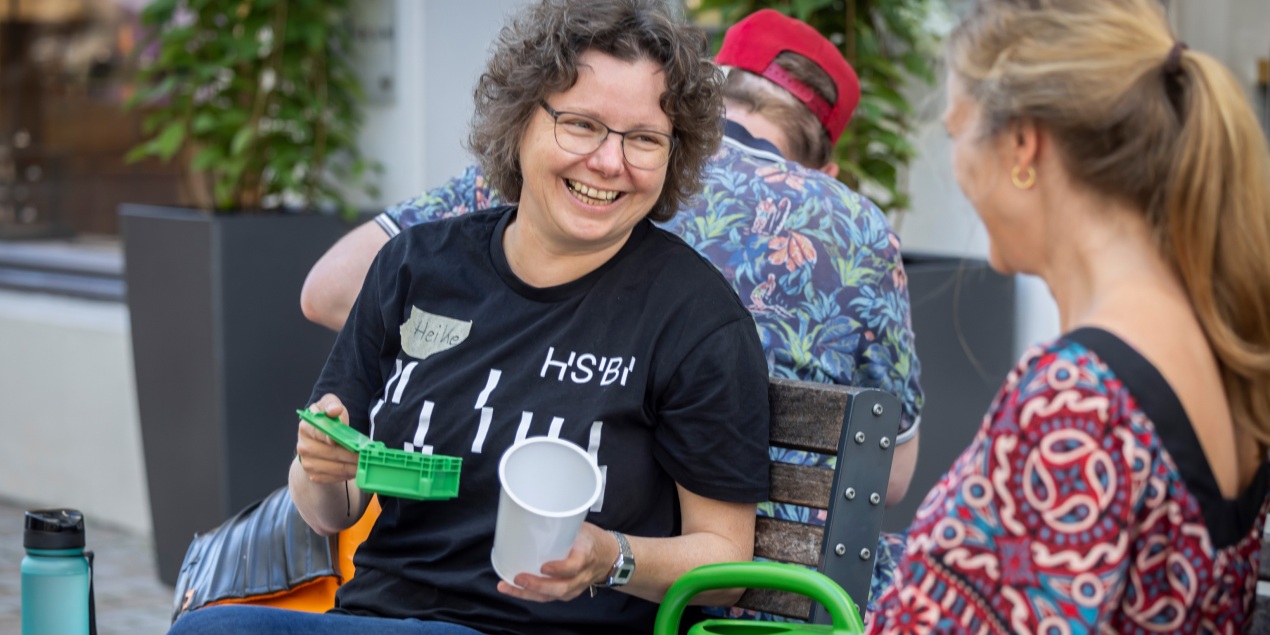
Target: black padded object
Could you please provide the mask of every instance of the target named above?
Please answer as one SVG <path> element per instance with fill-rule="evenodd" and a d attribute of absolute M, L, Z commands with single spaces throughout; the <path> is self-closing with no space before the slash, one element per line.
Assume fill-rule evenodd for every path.
<path fill-rule="evenodd" d="M 321 537 L 307 525 L 292 502 L 288 488 L 283 486 L 262 500 L 250 505 L 212 531 L 194 536 L 182 563 L 175 588 L 173 622 L 185 613 L 216 601 L 270 595 L 289 590 L 324 576 L 339 577 L 336 537 Z"/>

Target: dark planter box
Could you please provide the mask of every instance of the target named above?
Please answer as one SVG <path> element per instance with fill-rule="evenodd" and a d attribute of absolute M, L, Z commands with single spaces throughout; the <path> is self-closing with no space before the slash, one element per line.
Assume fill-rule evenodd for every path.
<path fill-rule="evenodd" d="M 916 349 L 921 365 L 921 382 L 926 398 L 922 414 L 919 456 L 910 487 L 903 501 L 885 511 L 882 530 L 894 532 L 907 528 L 926 495 L 972 440 L 993 397 L 1015 361 L 1015 278 L 997 274 L 982 260 L 906 254 L 903 260 L 908 278 Z"/>
<path fill-rule="evenodd" d="M 350 227 L 336 218 L 322 215 L 217 215 L 185 209 L 125 204 L 120 211 L 138 403 L 160 580 L 172 586 L 193 534 L 212 529 L 234 513 L 285 484 L 296 437 L 295 409 L 303 407 L 334 341 L 334 333 L 305 320 L 298 305 L 301 286 L 310 266 Z"/>

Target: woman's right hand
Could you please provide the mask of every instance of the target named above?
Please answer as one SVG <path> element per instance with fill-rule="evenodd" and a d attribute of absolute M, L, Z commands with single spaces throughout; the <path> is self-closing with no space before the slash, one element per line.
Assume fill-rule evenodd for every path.
<path fill-rule="evenodd" d="M 355 478 L 358 462 L 358 454 L 339 446 L 328 436 L 307 422 L 300 419 L 298 429 L 296 451 L 300 465 L 309 481 L 316 483 L 341 483 Z M 311 412 L 321 412 L 338 419 L 346 426 L 348 421 L 347 413 L 340 399 L 333 394 L 327 393 L 308 407 Z"/>

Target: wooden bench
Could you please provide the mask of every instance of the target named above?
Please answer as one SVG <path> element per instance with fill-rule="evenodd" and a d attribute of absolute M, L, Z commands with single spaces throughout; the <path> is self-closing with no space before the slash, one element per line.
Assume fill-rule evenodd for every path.
<path fill-rule="evenodd" d="M 756 528 L 755 557 L 761 559 L 797 564 L 816 568 L 843 587 L 863 612 L 868 596 L 901 409 L 896 396 L 876 390 L 773 378 L 768 386 L 771 412 L 771 446 L 838 456 L 835 469 L 772 463 L 770 501 L 828 511 L 824 526 L 760 517 Z M 737 605 L 744 608 L 821 623 L 829 623 L 808 599 L 777 591 L 748 590 Z"/>
<path fill-rule="evenodd" d="M 838 456 L 835 468 L 821 468 L 772 462 L 770 501 L 828 511 L 826 524 L 792 522 L 762 516 L 757 520 L 755 558 L 815 567 L 843 587 L 861 607 L 867 602 L 901 408 L 895 396 L 881 391 L 775 378 L 768 383 L 771 413 L 770 444 L 776 447 Z M 379 508 L 375 502 L 355 527 L 341 534 L 338 540 L 320 538 L 305 526 L 292 505 L 286 526 L 312 536 L 253 538 L 209 536 L 228 549 L 242 551 L 252 539 L 261 544 L 273 538 L 281 545 L 303 544 L 323 551 L 324 572 L 334 581 L 350 577 L 353 551 L 369 531 Z M 303 610 L 323 611 L 333 606 L 335 584 L 316 586 L 312 574 L 309 579 L 286 581 L 279 587 L 276 580 L 261 580 L 279 588 L 293 589 L 266 597 L 229 599 L 228 602 L 261 604 Z M 777 591 L 747 590 L 738 606 L 788 617 L 826 622 L 808 599 Z M 188 555 L 178 583 L 178 614 L 182 598 L 187 601 L 194 592 L 188 586 L 210 574 L 190 564 Z M 258 526 L 263 524 L 247 513 L 239 524 Z M 263 570 L 262 577 L 280 572 L 278 567 L 254 567 Z M 269 553 L 288 554 L 282 545 Z M 227 601 L 214 599 L 210 605 Z"/>

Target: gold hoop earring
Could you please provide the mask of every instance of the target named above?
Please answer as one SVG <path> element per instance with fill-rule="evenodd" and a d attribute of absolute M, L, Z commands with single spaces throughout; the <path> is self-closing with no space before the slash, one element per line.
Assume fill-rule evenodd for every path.
<path fill-rule="evenodd" d="M 1026 180 L 1020 180 L 1020 173 L 1021 167 L 1017 165 L 1012 168 L 1011 175 L 1012 184 L 1018 189 L 1023 190 L 1031 189 L 1035 183 L 1037 175 L 1035 169 L 1031 166 L 1026 167 Z"/>

